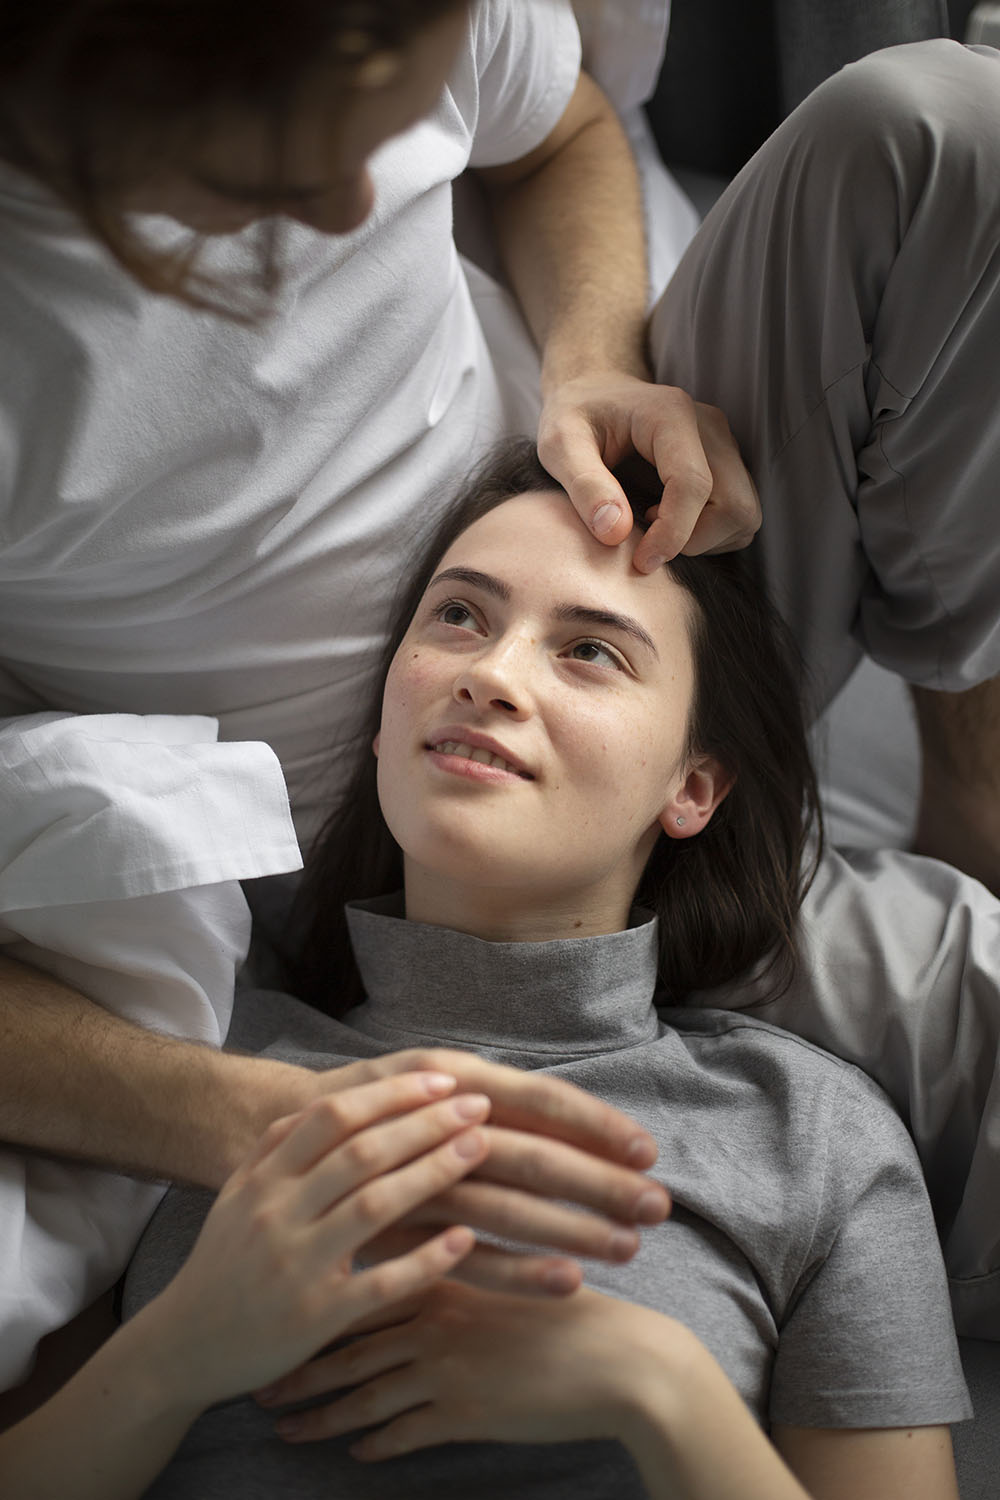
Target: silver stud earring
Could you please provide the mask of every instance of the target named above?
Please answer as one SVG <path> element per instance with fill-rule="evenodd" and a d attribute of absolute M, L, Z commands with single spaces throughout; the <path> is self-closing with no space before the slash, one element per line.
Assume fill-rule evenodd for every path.
<path fill-rule="evenodd" d="M 677 826 L 683 826 L 687 820 L 682 816 L 677 816 L 676 821 Z"/>

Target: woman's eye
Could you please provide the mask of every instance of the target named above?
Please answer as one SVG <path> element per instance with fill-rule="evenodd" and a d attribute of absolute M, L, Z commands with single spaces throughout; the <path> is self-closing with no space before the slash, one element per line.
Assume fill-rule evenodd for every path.
<path fill-rule="evenodd" d="M 570 649 L 570 654 L 574 659 L 601 666 L 609 666 L 616 669 L 621 669 L 622 665 L 620 658 L 609 648 L 596 641 L 582 641 L 574 644 Z"/>
<path fill-rule="evenodd" d="M 463 604 L 453 601 L 448 601 L 437 607 L 434 614 L 442 623 L 452 626 L 467 627 L 476 623 L 471 611 Z"/>

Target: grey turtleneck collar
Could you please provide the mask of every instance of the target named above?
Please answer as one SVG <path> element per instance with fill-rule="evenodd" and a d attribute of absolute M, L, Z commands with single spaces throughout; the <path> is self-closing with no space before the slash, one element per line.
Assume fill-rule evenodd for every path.
<path fill-rule="evenodd" d="M 383 1039 L 425 1037 L 431 1043 L 469 1047 L 480 1045 L 522 1051 L 584 1054 L 637 1046 L 655 1038 L 661 1029 L 654 1004 L 657 962 L 657 921 L 649 912 L 636 908 L 628 930 L 604 936 L 541 942 L 488 942 L 460 932 L 405 920 L 401 894 L 347 905 L 350 936 L 368 999 L 344 1020 L 356 1030 Z"/>

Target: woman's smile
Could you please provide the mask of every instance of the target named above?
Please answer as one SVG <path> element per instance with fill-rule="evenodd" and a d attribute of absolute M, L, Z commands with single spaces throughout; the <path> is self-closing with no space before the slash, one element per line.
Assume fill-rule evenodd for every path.
<path fill-rule="evenodd" d="M 590 911 L 624 925 L 633 891 L 661 829 L 665 808 L 683 795 L 689 773 L 688 730 L 694 679 L 688 596 L 666 571 L 643 576 L 632 565 L 630 546 L 608 550 L 589 536 L 562 492 L 537 491 L 511 498 L 472 524 L 452 543 L 424 594 L 388 672 L 377 748 L 379 795 L 387 825 L 404 853 L 408 907 L 462 927 L 453 899 L 515 903 L 537 914 L 543 890 L 585 919 Z M 685 803 L 679 826 L 675 808 L 670 834 L 695 822 Z M 529 785 L 529 799 L 514 793 Z"/>
<path fill-rule="evenodd" d="M 535 777 L 506 747 L 490 737 L 463 726 L 450 726 L 431 737 L 426 746 L 433 763 L 445 771 L 474 779 L 497 783 L 521 780 L 533 781 Z"/>

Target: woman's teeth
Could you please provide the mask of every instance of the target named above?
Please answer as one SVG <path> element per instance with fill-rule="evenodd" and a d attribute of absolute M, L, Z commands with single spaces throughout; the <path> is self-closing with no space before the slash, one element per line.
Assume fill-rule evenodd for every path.
<path fill-rule="evenodd" d="M 473 747 L 462 742 L 447 741 L 434 746 L 439 753 L 470 759 L 482 763 L 494 766 L 516 775 L 524 775 L 517 768 L 509 763 L 501 756 L 481 747 Z"/>

